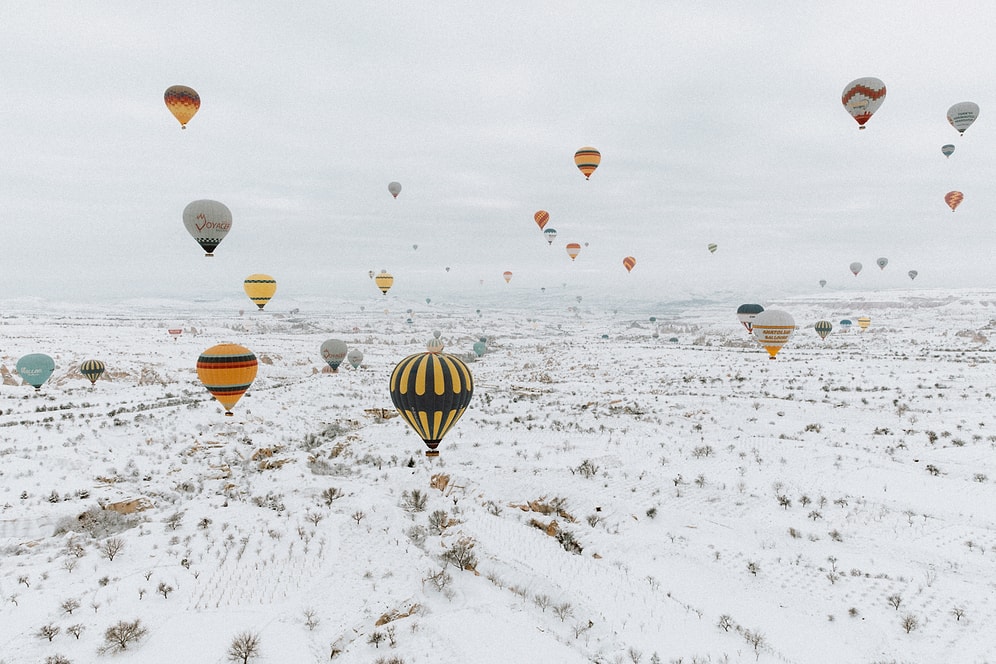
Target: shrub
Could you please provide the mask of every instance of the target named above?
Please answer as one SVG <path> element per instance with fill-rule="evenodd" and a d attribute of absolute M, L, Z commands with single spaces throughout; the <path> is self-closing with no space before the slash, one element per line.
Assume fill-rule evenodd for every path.
<path fill-rule="evenodd" d="M 148 632 L 147 628 L 141 623 L 140 618 L 133 621 L 120 621 L 105 630 L 104 643 L 100 650 L 102 653 L 107 652 L 117 652 L 126 650 L 128 645 L 141 640 Z"/>

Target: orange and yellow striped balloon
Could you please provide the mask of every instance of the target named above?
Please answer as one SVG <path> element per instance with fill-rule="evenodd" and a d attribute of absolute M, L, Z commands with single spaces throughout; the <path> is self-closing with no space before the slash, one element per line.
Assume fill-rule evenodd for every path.
<path fill-rule="evenodd" d="M 179 85 L 175 85 L 168 88 L 164 94 L 164 100 L 168 109 L 180 123 L 182 129 L 186 129 L 186 125 L 197 112 L 200 106 L 200 98 L 197 92 L 190 87 Z"/>
<path fill-rule="evenodd" d="M 244 279 L 244 290 L 251 300 L 262 310 L 276 292 L 277 285 L 275 280 L 272 276 L 264 274 L 253 274 Z"/>
<path fill-rule="evenodd" d="M 867 316 L 862 316 L 857 319 L 858 327 L 863 331 L 869 327 L 871 322 L 871 318 Z"/>
<path fill-rule="evenodd" d="M 623 266 L 626 268 L 627 272 L 631 272 L 636 263 L 636 259 L 632 256 L 628 256 L 623 259 Z"/>
<path fill-rule="evenodd" d="M 534 215 L 534 219 L 537 224 L 542 231 L 548 222 L 550 217 L 549 213 L 544 210 L 538 210 Z"/>
<path fill-rule="evenodd" d="M 566 250 L 572 261 L 576 259 L 579 254 L 582 246 L 578 243 L 568 243 L 566 246 Z"/>
<path fill-rule="evenodd" d="M 240 345 L 229 343 L 222 343 L 205 350 L 199 357 L 197 363 L 198 377 L 211 394 L 226 408 L 225 416 L 232 416 L 231 410 L 250 387 L 257 373 L 258 364 L 256 356 L 247 348 Z"/>
<path fill-rule="evenodd" d="M 959 206 L 962 201 L 964 197 L 963 193 L 959 191 L 949 191 L 944 197 L 945 201 L 953 212 Z"/>
<path fill-rule="evenodd" d="M 591 174 L 593 173 L 600 163 L 600 152 L 593 147 L 582 147 L 576 151 L 574 158 L 575 164 L 584 175 L 586 179 L 589 179 Z"/>
<path fill-rule="evenodd" d="M 422 439 L 428 448 L 426 456 L 438 456 L 437 448 L 441 440 L 463 415 L 473 395 L 473 378 L 468 368 L 460 359 L 442 352 L 442 342 L 430 343 L 428 352 L 413 354 L 400 361 L 393 370 L 390 380 L 390 392 L 393 403 L 401 415 Z"/>

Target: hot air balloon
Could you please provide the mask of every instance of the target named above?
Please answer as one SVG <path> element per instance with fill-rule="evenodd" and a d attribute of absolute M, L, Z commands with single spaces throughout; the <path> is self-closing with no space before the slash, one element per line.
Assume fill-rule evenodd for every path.
<path fill-rule="evenodd" d="M 233 416 L 232 409 L 250 387 L 257 374 L 258 363 L 256 356 L 247 348 L 233 343 L 222 343 L 205 350 L 197 359 L 197 375 L 204 385 L 226 410 L 225 416 Z"/>
<path fill-rule="evenodd" d="M 24 355 L 17 362 L 16 367 L 16 371 L 21 378 L 28 384 L 34 387 L 36 391 L 40 391 L 40 387 L 45 383 L 54 371 L 55 367 L 54 361 L 49 355 L 38 353 Z"/>
<path fill-rule="evenodd" d="M 567 253 L 573 262 L 581 251 L 581 245 L 577 243 L 568 243 L 566 246 Z"/>
<path fill-rule="evenodd" d="M 506 271 L 503 273 L 503 277 L 507 284 L 508 283 L 509 283 L 513 275 L 511 271 Z"/>
<path fill-rule="evenodd" d="M 955 146 L 952 144 L 946 144 L 941 147 L 942 154 L 948 158 L 955 150 Z"/>
<path fill-rule="evenodd" d="M 102 361 L 94 360 L 87 360 L 82 363 L 80 370 L 83 376 L 89 380 L 93 386 L 105 371 L 105 366 Z"/>
<path fill-rule="evenodd" d="M 373 270 L 369 270 L 368 273 L 368 275 L 370 279 L 374 279 L 375 275 L 375 271 Z"/>
<path fill-rule="evenodd" d="M 400 183 L 396 182 L 390 182 L 388 186 L 388 190 L 392 197 L 396 199 L 401 191 L 402 187 Z"/>
<path fill-rule="evenodd" d="M 888 263 L 888 259 L 884 257 L 879 257 L 876 261 L 877 266 L 882 270 L 886 267 Z"/>
<path fill-rule="evenodd" d="M 346 342 L 338 339 L 328 339 L 320 346 L 320 352 L 322 357 L 335 373 L 343 360 L 347 358 L 348 348 Z"/>
<path fill-rule="evenodd" d="M 175 341 L 179 336 L 181 336 L 183 331 L 182 328 L 168 328 L 168 332 Z"/>
<path fill-rule="evenodd" d="M 427 297 L 426 296 L 425 301 L 427 305 L 431 303 L 431 298 Z"/>
<path fill-rule="evenodd" d="M 794 331 L 795 325 L 793 317 L 785 311 L 768 309 L 758 314 L 753 321 L 752 331 L 757 340 L 767 350 L 772 361 Z"/>
<path fill-rule="evenodd" d="M 587 181 L 600 163 L 600 152 L 596 149 L 592 147 L 582 147 L 576 151 L 574 158 L 576 165 L 585 176 Z"/>
<path fill-rule="evenodd" d="M 880 79 L 872 77 L 865 77 L 854 80 L 845 87 L 842 94 L 842 102 L 847 112 L 851 114 L 859 125 L 859 129 L 865 129 L 865 125 L 882 103 L 886 95 L 886 86 Z"/>
<path fill-rule="evenodd" d="M 980 108 L 975 102 L 961 102 L 955 104 L 950 107 L 947 113 L 947 118 L 950 124 L 962 135 L 974 122 L 978 116 Z"/>
<path fill-rule="evenodd" d="M 164 96 L 164 100 L 168 109 L 181 124 L 181 129 L 185 129 L 186 125 L 199 109 L 200 105 L 200 98 L 197 92 L 190 87 L 179 85 L 175 85 L 166 89 Z"/>
<path fill-rule="evenodd" d="M 847 333 L 849 330 L 852 324 L 851 320 L 847 319 L 842 319 L 839 323 L 840 328 L 843 333 Z"/>
<path fill-rule="evenodd" d="M 232 215 L 229 209 L 223 204 L 216 201 L 203 199 L 191 202 L 184 208 L 182 216 L 184 225 L 190 234 L 204 250 L 207 256 L 212 256 L 215 249 L 228 233 L 232 225 Z"/>
<path fill-rule="evenodd" d="M 473 349 L 477 357 L 481 357 L 485 354 L 486 350 L 486 343 L 482 341 L 478 341 L 473 344 Z"/>
<path fill-rule="evenodd" d="M 710 252 L 711 253 L 715 253 L 718 248 L 718 245 L 714 243 L 711 243 L 707 245 L 707 247 Z"/>
<path fill-rule="evenodd" d="M 549 213 L 544 210 L 538 210 L 534 215 L 534 220 L 541 230 L 544 229 L 549 220 Z"/>
<path fill-rule="evenodd" d="M 752 324 L 758 314 L 765 310 L 760 304 L 743 304 L 738 307 L 736 314 L 738 319 L 750 334 L 752 331 Z M 653 316 L 650 321 L 653 322 L 656 320 Z"/>
<path fill-rule="evenodd" d="M 443 353 L 443 343 L 436 338 L 427 343 L 427 352 L 410 355 L 399 362 L 393 370 L 389 383 L 391 399 L 400 414 L 423 440 L 428 449 L 425 456 L 432 457 L 439 455 L 437 448 L 441 440 L 464 413 L 473 395 L 473 379 L 467 366 L 457 357 Z"/>
<path fill-rule="evenodd" d="M 826 287 L 824 286 L 828 283 L 827 282 L 826 280 L 820 280 L 819 283 L 820 287 Z"/>
<path fill-rule="evenodd" d="M 832 324 L 828 321 L 822 320 L 817 322 L 814 326 L 815 330 L 821 339 L 825 339 L 830 333 L 832 330 Z"/>
<path fill-rule="evenodd" d="M 918 270 L 909 270 L 908 275 L 911 280 L 915 280 L 918 274 Z"/>
<path fill-rule="evenodd" d="M 413 250 L 417 250 L 418 248 L 418 244 L 413 244 L 412 246 Z"/>
<path fill-rule="evenodd" d="M 346 357 L 353 369 L 357 369 L 361 364 L 364 356 L 362 352 L 358 349 L 353 348 L 348 352 Z"/>
<path fill-rule="evenodd" d="M 548 228 L 543 231 L 544 236 L 547 240 L 548 244 L 552 245 L 553 242 L 557 236 L 557 231 L 553 228 Z"/>
<path fill-rule="evenodd" d="M 636 263 L 636 259 L 631 256 L 627 256 L 622 260 L 623 265 L 627 271 L 627 272 L 631 272 Z"/>
<path fill-rule="evenodd" d="M 862 316 L 857 319 L 858 327 L 863 331 L 867 329 L 870 326 L 871 318 L 867 316 Z"/>
<path fill-rule="evenodd" d="M 859 262 L 852 262 L 849 267 L 849 268 L 856 277 L 862 268 L 862 264 Z"/>
<path fill-rule="evenodd" d="M 247 295 L 258 308 L 262 310 L 276 292 L 276 282 L 272 276 L 264 274 L 253 274 L 244 279 L 244 290 Z"/>
<path fill-rule="evenodd" d="M 388 290 L 393 286 L 394 277 L 385 270 L 381 270 L 381 272 L 375 276 L 375 284 L 382 292 L 386 296 Z"/>
<path fill-rule="evenodd" d="M 953 212 L 959 206 L 965 196 L 959 191 L 949 191 L 944 197 L 945 202 L 946 202 Z"/>

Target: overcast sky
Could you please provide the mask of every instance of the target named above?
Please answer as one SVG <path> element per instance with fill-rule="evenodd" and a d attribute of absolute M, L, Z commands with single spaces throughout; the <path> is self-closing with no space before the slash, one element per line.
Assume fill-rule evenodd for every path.
<path fill-rule="evenodd" d="M 255 271 L 273 275 L 280 286 L 271 308 L 299 296 L 381 297 L 366 272 L 385 268 L 397 277 L 391 297 L 473 300 L 475 293 L 563 288 L 576 293 L 668 300 L 723 292 L 753 300 L 829 289 L 905 289 L 910 268 L 920 271 L 914 287 L 992 287 L 995 277 L 993 220 L 996 209 L 996 49 L 993 44 L 996 7 L 989 2 L 711 2 L 700 0 L 593 3 L 440 1 L 436 2 L 23 2 L 6 4 L 1 22 L 0 211 L 4 242 L 0 273 L 6 298 L 101 299 L 141 296 L 212 298 L 241 294 L 242 279 Z M 209 260 L 186 232 L 180 216 L 187 202 L 203 198 L 220 200 L 233 211 L 233 229 Z M 840 104 L 844 85 L 864 75 L 882 78 L 889 90 L 883 105 L 862 132 Z M 203 105 L 184 132 L 163 104 L 163 91 L 176 83 L 196 88 Z M 961 138 L 945 119 L 948 106 L 968 99 L 981 105 L 979 120 Z M 602 151 L 602 164 L 587 182 L 572 163 L 575 150 L 588 144 Z M 532 218 L 537 209 L 547 209 L 558 239 L 549 247 Z M 964 203 L 952 214 L 942 199 L 953 188 L 965 193 Z M 563 246 L 570 241 L 588 243 L 572 264 Z M 404 187 L 396 201 L 386 189 L 393 179 Z M 638 261 L 629 275 L 621 264 L 627 254 Z M 855 260 L 866 266 L 856 279 L 847 268 Z M 950 159 L 940 153 L 944 142 L 957 145 Z M 883 272 L 874 265 L 880 255 L 891 261 Z"/>

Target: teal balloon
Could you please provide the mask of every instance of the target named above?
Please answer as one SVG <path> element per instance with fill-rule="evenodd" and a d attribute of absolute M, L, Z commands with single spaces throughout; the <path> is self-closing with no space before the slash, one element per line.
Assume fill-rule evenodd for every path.
<path fill-rule="evenodd" d="M 486 348 L 486 343 L 482 341 L 474 342 L 473 349 L 477 357 L 481 357 L 485 354 Z"/>
<path fill-rule="evenodd" d="M 55 364 L 53 359 L 49 356 L 44 354 L 37 353 L 23 356 L 18 361 L 16 367 L 17 372 L 25 382 L 31 385 L 37 390 L 45 383 L 55 370 Z"/>

